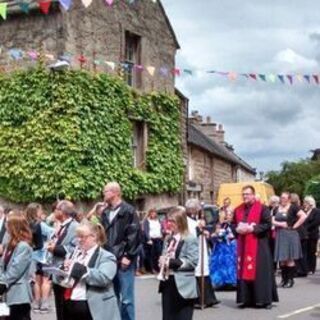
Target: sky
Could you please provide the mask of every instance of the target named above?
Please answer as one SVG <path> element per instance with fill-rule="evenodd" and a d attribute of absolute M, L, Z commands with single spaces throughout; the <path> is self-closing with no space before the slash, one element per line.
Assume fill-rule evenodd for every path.
<path fill-rule="evenodd" d="M 267 83 L 242 78 L 232 81 L 217 75 L 207 74 L 205 70 L 231 71 L 236 73 L 285 74 L 295 73 L 304 74 L 320 74 L 320 1 L 309 0 L 162 0 L 163 4 L 176 34 L 181 47 L 177 55 L 177 67 L 195 70 L 192 76 L 185 75 L 177 79 L 177 87 L 190 99 L 189 110 L 198 110 L 203 117 L 210 116 L 217 123 L 222 123 L 226 132 L 226 139 L 229 144 L 233 145 L 237 153 L 258 171 L 279 170 L 282 162 L 299 160 L 310 156 L 310 150 L 320 147 L 320 86 L 298 83 L 284 85 L 279 82 Z"/>

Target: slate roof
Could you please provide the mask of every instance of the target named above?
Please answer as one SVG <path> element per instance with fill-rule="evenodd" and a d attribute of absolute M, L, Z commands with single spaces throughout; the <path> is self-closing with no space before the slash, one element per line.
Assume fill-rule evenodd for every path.
<path fill-rule="evenodd" d="M 208 137 L 193 125 L 189 123 L 188 128 L 188 143 L 192 144 L 203 149 L 216 156 L 222 159 L 237 165 L 239 165 L 246 170 L 253 174 L 256 174 L 256 170 L 247 163 L 237 155 L 226 147 L 219 143 L 213 140 Z"/>

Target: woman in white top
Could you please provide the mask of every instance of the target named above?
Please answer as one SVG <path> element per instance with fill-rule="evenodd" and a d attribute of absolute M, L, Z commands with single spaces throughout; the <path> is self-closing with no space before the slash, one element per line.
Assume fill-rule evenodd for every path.
<path fill-rule="evenodd" d="M 163 236 L 161 228 L 161 224 L 158 218 L 157 213 L 155 209 L 150 209 L 147 214 L 143 223 L 144 241 L 145 258 L 146 262 L 146 267 L 147 271 L 150 271 L 157 274 L 159 271 L 158 261 L 162 251 L 163 243 Z"/>

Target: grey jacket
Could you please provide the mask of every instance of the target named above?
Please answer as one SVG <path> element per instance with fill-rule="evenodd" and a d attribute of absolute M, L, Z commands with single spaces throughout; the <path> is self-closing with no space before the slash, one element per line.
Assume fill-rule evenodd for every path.
<path fill-rule="evenodd" d="M 176 254 L 175 258 L 181 260 L 182 264 L 179 268 L 174 270 L 173 273 L 174 278 L 179 294 L 185 299 L 194 299 L 198 297 L 197 284 L 195 274 L 195 268 L 198 262 L 198 239 L 194 236 L 189 234 L 188 236 L 183 239 L 179 241 L 176 251 Z M 159 291 L 161 292 L 164 284 L 165 283 L 161 282 L 160 283 Z"/>
<path fill-rule="evenodd" d="M 29 275 L 29 271 L 31 266 L 32 256 L 33 251 L 30 245 L 24 241 L 19 242 L 14 250 L 6 268 L 5 267 L 4 258 L 1 259 L 0 266 L 0 283 L 4 283 L 7 287 L 6 297 L 6 301 L 8 305 L 31 303 L 32 299 L 32 294 Z"/>
<path fill-rule="evenodd" d="M 110 320 L 119 320 L 121 319 L 116 296 L 114 290 L 112 281 L 116 274 L 117 270 L 117 266 L 116 257 L 109 252 L 101 248 L 98 248 L 89 262 L 88 267 L 89 272 L 85 278 L 80 281 L 86 282 L 87 294 L 87 299 L 89 307 L 93 320 L 104 320 L 107 318 Z"/>
<path fill-rule="evenodd" d="M 79 225 L 77 221 L 73 220 L 72 221 L 68 223 L 62 233 L 58 238 L 53 255 L 52 264 L 57 267 L 58 267 L 63 264 L 65 258 L 69 256 L 68 255 L 72 253 L 77 243 L 76 242 L 76 229 Z M 52 280 L 55 284 L 59 284 L 59 281 L 56 276 L 52 276 Z"/>

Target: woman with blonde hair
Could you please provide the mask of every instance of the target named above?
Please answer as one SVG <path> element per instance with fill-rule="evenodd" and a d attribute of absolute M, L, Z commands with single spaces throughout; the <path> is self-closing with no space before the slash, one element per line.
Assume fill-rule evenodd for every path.
<path fill-rule="evenodd" d="M 9 236 L 9 241 L 0 263 L 0 295 L 5 295 L 5 300 L 10 309 L 9 320 L 31 320 L 30 314 L 32 297 L 32 293 L 29 276 L 32 258 L 32 246 L 31 248 L 32 234 L 29 225 L 23 213 L 16 211 L 11 211 L 8 216 L 6 225 Z"/>
<path fill-rule="evenodd" d="M 105 320 L 107 316 L 111 320 L 120 320 L 120 313 L 112 282 L 117 270 L 117 264 L 115 256 L 101 247 L 106 241 L 105 231 L 102 225 L 88 222 L 83 222 L 76 228 L 76 235 L 78 242 L 78 247 L 76 252 L 71 260 L 66 260 L 64 264 L 66 270 L 74 283 L 71 289 L 65 289 L 64 298 L 64 319 L 71 320 Z"/>
<path fill-rule="evenodd" d="M 198 239 L 189 233 L 186 212 L 183 207 L 175 207 L 169 212 L 168 217 L 169 225 L 172 235 L 167 238 L 163 254 L 160 258 L 159 262 L 161 269 L 161 275 L 162 279 L 160 283 L 159 291 L 162 295 L 162 320 L 192 320 L 195 300 L 198 296 L 196 279 L 194 271 L 198 261 Z"/>

